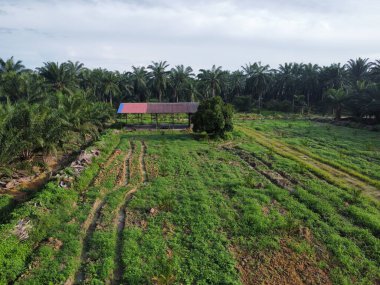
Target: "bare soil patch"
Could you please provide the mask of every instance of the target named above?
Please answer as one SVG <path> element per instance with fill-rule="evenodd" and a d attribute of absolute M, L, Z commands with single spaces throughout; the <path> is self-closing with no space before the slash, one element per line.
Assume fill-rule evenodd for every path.
<path fill-rule="evenodd" d="M 275 284 L 292 285 L 330 285 L 332 283 L 329 277 L 329 273 L 327 269 L 321 269 L 318 265 L 319 260 L 316 256 L 311 256 L 305 253 L 297 253 L 288 246 L 289 240 L 283 239 L 280 243 L 281 247 L 278 251 L 256 252 L 248 252 L 235 247 L 229 249 L 237 260 L 237 268 L 240 273 L 241 282 L 244 284 L 264 284 L 271 285 Z"/>

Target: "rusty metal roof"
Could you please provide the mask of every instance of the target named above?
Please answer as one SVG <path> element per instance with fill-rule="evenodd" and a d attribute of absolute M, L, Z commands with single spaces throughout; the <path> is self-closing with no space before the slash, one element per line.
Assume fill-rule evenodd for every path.
<path fill-rule="evenodd" d="M 145 113 L 150 114 L 165 114 L 188 113 L 194 113 L 197 111 L 199 104 L 198 102 L 183 102 L 179 103 L 121 103 L 118 110 L 118 113 L 131 114 L 141 114 Z"/>

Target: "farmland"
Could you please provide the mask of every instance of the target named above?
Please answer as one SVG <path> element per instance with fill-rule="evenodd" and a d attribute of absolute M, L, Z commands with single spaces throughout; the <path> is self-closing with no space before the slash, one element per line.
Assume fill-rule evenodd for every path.
<path fill-rule="evenodd" d="M 276 119 L 248 120 L 238 119 L 228 140 L 210 140 L 205 136 L 184 131 L 140 131 L 108 130 L 89 149 L 98 148 L 101 154 L 84 170 L 69 189 L 60 188 L 55 182 L 50 182 L 30 200 L 9 211 L 2 211 L 0 251 L 0 284 L 25 284 L 376 284 L 380 279 L 380 133 L 295 119 Z"/>

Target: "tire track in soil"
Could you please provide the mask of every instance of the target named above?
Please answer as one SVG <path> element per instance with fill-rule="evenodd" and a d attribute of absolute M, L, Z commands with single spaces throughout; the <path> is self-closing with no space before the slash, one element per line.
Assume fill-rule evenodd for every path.
<path fill-rule="evenodd" d="M 97 174 L 92 179 L 87 188 L 98 185 L 103 181 L 104 177 L 103 172 L 113 163 L 117 156 L 117 150 L 115 149 L 107 158 L 106 163 L 103 164 L 100 168 Z M 32 264 L 34 259 L 30 258 L 28 262 L 27 270 L 19 274 L 14 280 L 9 282 L 9 284 L 14 284 L 21 280 L 22 280 L 28 277 L 28 276 L 32 270 L 36 269 L 36 265 Z M 40 241 L 34 246 L 34 252 L 38 250 L 46 241 L 45 239 Z M 86 221 L 82 224 L 82 228 L 86 231 L 88 230 L 90 222 L 87 218 Z M 95 201 L 93 205 L 92 210 L 95 210 L 99 205 L 97 201 Z M 84 192 L 80 197 L 79 199 L 85 200 L 86 193 Z M 70 284 L 72 283 L 67 283 L 69 280 L 64 284 Z M 89 213 L 93 216 L 94 214 Z M 101 179 L 98 178 L 101 177 Z"/>
<path fill-rule="evenodd" d="M 227 146 L 222 146 L 222 150 L 223 149 L 237 156 L 252 170 L 260 174 L 261 174 L 273 183 L 283 189 L 287 190 L 291 193 L 295 191 L 294 185 L 298 185 L 305 189 L 305 184 L 298 182 L 293 184 L 290 180 L 283 176 L 281 172 L 274 171 L 270 170 L 260 170 L 259 167 L 263 166 L 267 168 L 270 166 L 267 162 L 263 162 L 257 159 L 257 157 L 247 151 L 241 149 L 237 147 Z M 295 196 L 296 200 L 300 203 L 304 205 L 312 212 L 318 215 L 323 222 L 331 226 L 331 222 L 327 219 L 323 217 L 321 213 L 303 202 L 296 194 Z M 345 237 L 347 233 L 337 228 L 337 232 L 340 236 Z M 362 246 L 355 242 L 356 246 L 362 249 Z M 360 224 L 356 224 L 353 221 L 352 224 L 361 227 Z M 344 219 L 344 216 L 341 212 L 340 214 Z"/>
<path fill-rule="evenodd" d="M 82 246 L 80 258 L 80 267 L 75 274 L 74 277 L 69 277 L 65 284 L 66 285 L 70 285 L 77 284 L 82 282 L 84 278 L 83 265 L 87 257 L 88 246 L 97 225 L 97 223 L 101 215 L 101 211 L 105 204 L 105 189 L 101 189 L 100 196 L 102 198 L 96 198 L 96 199 L 85 222 L 82 225 L 82 229 L 85 233 L 85 237 L 81 240 Z M 102 172 L 98 176 L 94 183 L 94 186 L 100 185 L 104 180 L 107 176 L 108 172 L 106 170 L 113 164 L 117 165 L 117 156 L 120 155 L 121 151 L 116 149 L 108 161 L 106 162 L 102 168 Z"/>
<path fill-rule="evenodd" d="M 253 170 L 257 172 L 265 177 L 273 183 L 278 186 L 291 192 L 295 191 L 295 185 L 294 180 L 287 177 L 276 171 L 270 170 L 263 170 L 258 167 L 258 165 L 268 169 L 268 165 L 267 165 L 247 151 L 237 148 L 223 147 L 223 149 L 237 156 L 242 160 Z"/>
<path fill-rule="evenodd" d="M 374 186 L 370 185 L 363 181 L 343 171 L 325 163 L 319 161 L 284 144 L 276 140 L 268 138 L 260 133 L 251 129 L 241 126 L 237 127 L 248 136 L 253 139 L 259 144 L 267 148 L 272 150 L 279 155 L 287 158 L 297 162 L 306 166 L 319 177 L 324 180 L 339 187 L 335 182 L 327 177 L 337 178 L 345 184 L 347 188 L 352 188 L 361 190 L 371 196 L 377 200 L 380 200 L 380 192 L 378 188 Z M 318 168 L 326 173 L 326 177 L 321 177 L 321 174 L 317 173 L 311 169 Z"/>
<path fill-rule="evenodd" d="M 122 252 L 123 248 L 123 232 L 125 227 L 126 215 L 126 211 L 129 202 L 132 198 L 134 193 L 137 192 L 139 187 L 147 182 L 147 177 L 145 165 L 145 157 L 147 148 L 145 142 L 142 142 L 140 154 L 139 159 L 139 166 L 141 179 L 140 183 L 136 185 L 130 190 L 125 194 L 124 201 L 118 212 L 117 218 L 114 221 L 115 226 L 117 229 L 117 238 L 115 260 L 115 267 L 113 277 L 111 283 L 116 285 L 121 283 L 123 274 Z M 130 172 L 132 159 L 133 151 L 132 151 L 128 161 L 128 176 L 130 180 L 133 173 Z M 130 148 L 134 149 L 134 144 L 130 144 L 133 146 Z"/>

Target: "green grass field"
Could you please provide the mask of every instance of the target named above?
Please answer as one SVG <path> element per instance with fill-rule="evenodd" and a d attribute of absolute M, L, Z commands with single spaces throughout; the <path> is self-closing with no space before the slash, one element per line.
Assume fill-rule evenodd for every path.
<path fill-rule="evenodd" d="M 0 284 L 377 284 L 380 280 L 380 133 L 323 124 L 298 119 L 280 120 L 235 120 L 236 127 L 229 140 L 212 141 L 206 137 L 183 131 L 107 131 L 93 147 L 101 149 L 101 155 L 81 175 L 71 188 L 63 189 L 51 182 L 32 199 L 9 212 L 3 209 L 10 206 L 9 196 L 1 200 L 0 251 Z M 22 224 L 28 238 L 20 238 L 15 231 Z"/>

